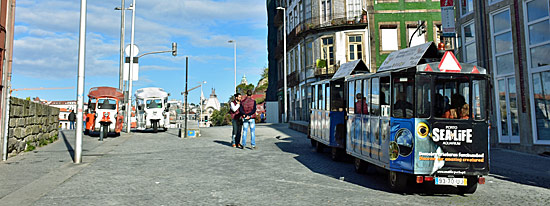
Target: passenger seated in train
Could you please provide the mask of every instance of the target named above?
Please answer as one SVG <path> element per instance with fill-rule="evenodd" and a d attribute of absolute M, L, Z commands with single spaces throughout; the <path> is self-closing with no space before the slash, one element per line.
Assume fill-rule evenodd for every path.
<path fill-rule="evenodd" d="M 355 114 L 368 114 L 368 105 L 366 103 L 366 98 L 360 93 L 359 92 L 356 96 L 357 100 L 355 104 Z"/>
<path fill-rule="evenodd" d="M 464 96 L 461 95 L 457 93 L 456 93 L 451 96 L 451 105 L 449 109 L 443 114 L 443 118 L 452 119 L 458 119 L 461 111 L 464 105 L 466 104 Z"/>
<path fill-rule="evenodd" d="M 393 106 L 394 117 L 396 117 L 409 118 L 413 116 L 413 104 L 407 101 L 406 98 L 406 94 L 403 92 L 399 92 L 396 97 L 396 101 Z"/>
<path fill-rule="evenodd" d="M 468 104 L 464 104 L 461 109 L 460 115 L 460 119 L 469 119 L 469 106 Z"/>

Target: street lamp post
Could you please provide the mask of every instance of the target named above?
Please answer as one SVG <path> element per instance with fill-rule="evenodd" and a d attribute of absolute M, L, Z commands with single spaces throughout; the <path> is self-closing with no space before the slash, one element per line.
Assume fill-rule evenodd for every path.
<path fill-rule="evenodd" d="M 199 125 L 199 128 L 202 122 L 202 108 L 203 94 L 203 90 L 202 85 L 207 83 L 208 82 L 204 81 L 202 82 L 201 83 L 201 93 L 199 105 L 200 109 Z"/>
<path fill-rule="evenodd" d="M 286 39 L 287 34 L 286 31 L 286 8 L 282 7 L 277 7 L 278 10 L 283 10 L 283 48 L 284 52 L 283 61 L 283 75 L 284 91 L 284 95 L 283 99 L 284 103 L 284 117 L 282 121 L 287 122 L 287 74 L 287 58 Z"/>
<path fill-rule="evenodd" d="M 119 80 L 119 89 L 122 90 L 124 89 L 123 85 L 124 79 L 123 81 L 124 53 L 124 46 L 125 26 L 125 11 L 129 9 L 125 8 L 125 0 L 122 0 L 121 3 L 121 7 L 116 7 L 115 10 L 120 10 L 121 12 L 121 25 L 120 44 L 120 51 Z"/>
<path fill-rule="evenodd" d="M 74 163 L 78 164 L 81 163 L 82 149 L 82 139 L 83 121 L 82 123 L 83 115 L 84 87 L 85 69 L 85 53 L 86 31 L 86 26 L 87 4 L 87 0 L 81 0 L 80 15 L 79 41 L 78 54 L 78 68 L 77 91 L 77 112 L 76 119 L 79 121 L 76 121 L 76 127 L 75 134 L 76 138 L 75 143 L 76 145 L 74 153 Z"/>
<path fill-rule="evenodd" d="M 134 56 L 135 56 L 133 52 L 134 48 L 134 41 L 135 11 L 135 0 L 133 0 L 133 2 L 131 6 L 132 10 L 132 14 L 131 33 L 131 42 L 129 50 L 130 63 L 129 67 L 128 88 L 128 92 L 127 113 L 126 111 L 127 119 L 126 117 L 127 123 L 127 133 L 130 133 L 131 127 L 131 117 L 132 109 L 131 105 L 132 95 L 132 87 L 133 79 L 132 81 L 133 74 L 133 70 Z"/>
<path fill-rule="evenodd" d="M 236 40 L 229 40 L 228 43 L 233 43 L 234 45 L 234 86 L 235 94 L 237 93 L 236 76 L 236 43 L 237 45 Z"/>

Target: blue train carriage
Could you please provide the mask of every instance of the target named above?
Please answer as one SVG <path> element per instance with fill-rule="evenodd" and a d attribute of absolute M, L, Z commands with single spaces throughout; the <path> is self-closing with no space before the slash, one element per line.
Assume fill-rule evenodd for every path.
<path fill-rule="evenodd" d="M 346 104 L 344 80 L 345 76 L 353 74 L 370 72 L 362 60 L 356 60 L 342 64 L 335 74 L 329 79 L 319 81 L 311 84 L 310 91 L 313 96 L 312 106 L 311 104 L 310 122 L 308 132 L 308 136 L 311 140 L 311 144 L 315 147 L 318 152 L 322 152 L 327 147 L 331 149 L 331 159 L 340 161 L 345 154 L 346 127 L 345 122 L 346 108 Z"/>
<path fill-rule="evenodd" d="M 388 180 L 392 190 L 399 191 L 406 189 L 410 178 L 415 179 L 417 184 L 427 184 L 431 186 L 449 185 L 456 186 L 461 193 L 474 193 L 478 184 L 484 184 L 485 178 L 489 171 L 488 117 L 489 79 L 485 69 L 473 65 L 458 62 L 452 52 L 438 52 L 433 42 L 424 44 L 391 53 L 375 74 L 348 75 L 345 80 L 348 93 L 346 153 L 356 158 L 354 163 L 356 171 L 363 172 L 370 164 L 389 170 Z"/>

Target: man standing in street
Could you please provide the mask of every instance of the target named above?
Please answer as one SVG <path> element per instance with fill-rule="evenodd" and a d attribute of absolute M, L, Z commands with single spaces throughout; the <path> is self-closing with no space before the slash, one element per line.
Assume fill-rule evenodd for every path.
<path fill-rule="evenodd" d="M 243 122 L 242 122 L 240 110 L 241 103 L 241 94 L 237 92 L 234 96 L 234 100 L 230 103 L 230 114 L 231 114 L 233 130 L 232 135 L 232 139 L 231 143 L 233 148 L 237 147 L 242 149 L 243 147 L 241 144 L 241 134 Z"/>
<path fill-rule="evenodd" d="M 68 119 L 70 122 L 70 130 L 73 130 L 74 128 L 76 116 L 73 110 L 71 110 L 70 115 L 69 113 Z"/>
<path fill-rule="evenodd" d="M 256 104 L 255 100 L 251 98 L 252 93 L 251 89 L 246 92 L 247 95 L 245 99 L 241 101 L 240 113 L 241 113 L 243 121 L 243 132 L 242 143 L 244 148 L 246 145 L 247 132 L 248 128 L 250 128 L 251 140 L 251 149 L 256 149 L 255 138 L 255 126 L 256 108 Z"/>

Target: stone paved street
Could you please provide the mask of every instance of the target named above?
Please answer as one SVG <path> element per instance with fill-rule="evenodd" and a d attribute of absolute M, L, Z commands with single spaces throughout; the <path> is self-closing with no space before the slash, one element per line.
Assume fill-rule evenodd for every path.
<path fill-rule="evenodd" d="M 550 169 L 550 158 L 498 150 L 493 151 L 494 161 L 492 174 L 487 179 L 487 184 L 479 186 L 475 194 L 462 196 L 453 193 L 453 188 L 444 189 L 447 194 L 427 195 L 425 188 L 416 188 L 404 194 L 391 193 L 386 183 L 386 176 L 373 170 L 365 175 L 355 174 L 352 163 L 331 161 L 328 153 L 317 154 L 304 134 L 288 129 L 286 125 L 257 125 L 257 150 L 231 148 L 229 144 L 232 127 L 214 127 L 201 130 L 203 137 L 183 139 L 177 137 L 178 131 L 174 129 L 159 133 L 134 133 L 98 142 L 96 137 L 84 136 L 83 164 L 72 165 L 70 153 L 74 140 L 74 131 L 63 131 L 60 140 L 43 148 L 14 157 L 0 164 L 0 177 L 9 177 L 0 181 L 0 205 L 389 205 L 547 205 L 550 200 Z M 525 170 L 510 168 L 511 164 L 543 165 Z"/>

